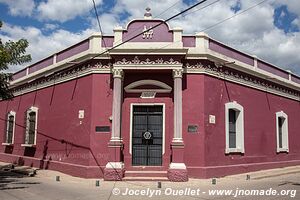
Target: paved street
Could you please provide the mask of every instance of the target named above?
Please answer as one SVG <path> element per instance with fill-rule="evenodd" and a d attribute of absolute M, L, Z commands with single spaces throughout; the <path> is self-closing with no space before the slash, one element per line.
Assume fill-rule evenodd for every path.
<path fill-rule="evenodd" d="M 274 175 L 273 171 L 269 172 L 251 173 L 251 180 L 245 180 L 245 175 L 240 175 L 217 179 L 216 185 L 212 185 L 210 180 L 200 180 L 192 179 L 186 183 L 180 183 L 162 182 L 162 189 L 157 189 L 157 182 L 104 182 L 100 179 L 100 187 L 96 187 L 96 179 L 84 179 L 72 177 L 58 172 L 41 170 L 37 172 L 37 176 L 33 177 L 29 177 L 7 172 L 0 172 L 0 200 L 7 200 L 26 199 L 35 200 L 71 200 L 82 199 L 86 200 L 99 199 L 160 199 L 206 199 L 248 199 L 263 200 L 276 199 L 280 200 L 295 199 L 300 199 L 300 173 L 296 171 L 288 171 L 283 175 Z M 240 190 L 249 190 L 243 192 L 248 196 L 220 195 L 208 195 L 210 190 L 232 189 L 236 193 L 237 188 Z M 262 192 L 275 190 L 279 193 L 274 196 L 269 194 L 261 196 L 249 195 L 250 190 L 256 190 Z M 56 175 L 60 176 L 61 181 L 57 182 Z M 282 192 L 287 195 L 279 195 Z M 129 194 L 124 194 L 129 190 Z"/>

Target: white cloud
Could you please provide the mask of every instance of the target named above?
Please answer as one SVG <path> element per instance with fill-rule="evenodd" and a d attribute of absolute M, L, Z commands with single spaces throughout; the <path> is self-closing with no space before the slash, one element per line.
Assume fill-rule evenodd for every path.
<path fill-rule="evenodd" d="M 51 34 L 46 36 L 38 29 L 34 27 L 23 27 L 15 26 L 4 24 L 2 31 L 3 32 L 0 36 L 3 41 L 13 40 L 15 41 L 21 38 L 27 39 L 29 43 L 29 47 L 27 49 L 27 53 L 31 54 L 32 58 L 31 64 L 50 55 L 67 47 L 77 43 L 90 35 L 95 30 L 88 29 L 82 32 L 77 33 L 73 33 L 65 30 L 59 29 L 55 31 Z M 19 66 L 12 66 L 12 71 L 15 71 L 24 68 Z"/>
<path fill-rule="evenodd" d="M 118 0 L 113 10 L 115 14 L 116 13 L 122 13 L 126 12 L 130 14 L 130 18 L 143 18 L 144 12 L 145 14 L 145 10 L 146 6 L 151 8 L 151 12 L 153 16 L 154 17 L 159 15 L 160 19 L 161 18 L 167 19 L 166 18 L 171 16 L 175 13 L 178 13 L 182 8 L 187 6 L 182 1 L 168 0 L 160 1 L 162 0 L 151 0 L 153 1 L 145 0 L 134 1 L 130 0 Z M 163 12 L 171 6 L 174 6 L 167 12 L 166 12 L 162 15 L 160 15 Z"/>
<path fill-rule="evenodd" d="M 9 7 L 9 11 L 11 15 L 16 16 L 31 16 L 32 13 L 35 7 L 35 4 L 33 0 L 0 0 L 0 3 L 5 3 Z"/>
<path fill-rule="evenodd" d="M 300 33 L 290 33 L 286 34 L 283 30 L 278 29 L 274 24 L 274 10 L 275 8 L 273 4 L 264 3 L 244 13 L 208 30 L 205 31 L 212 37 L 239 50 L 245 51 L 251 55 L 255 55 L 280 67 L 291 70 L 300 74 L 300 58 L 297 53 L 300 52 Z M 187 33 L 192 33 L 200 31 L 227 18 L 234 15 L 234 11 L 230 9 L 232 5 L 232 1 L 223 1 L 208 8 L 171 22 L 173 26 L 182 26 Z M 242 6 L 242 10 L 252 6 L 259 2 L 258 0 L 254 1 L 246 0 L 241 1 Z M 294 23 L 300 23 L 297 19 Z"/>
<path fill-rule="evenodd" d="M 106 35 L 113 35 L 113 29 L 121 23 L 118 15 L 109 13 L 105 13 L 101 15 L 100 14 L 99 18 L 101 25 L 102 30 L 105 36 Z M 100 32 L 99 26 L 97 21 L 95 17 L 89 17 L 87 19 L 90 24 L 90 29 L 92 29 L 96 32 Z"/>
<path fill-rule="evenodd" d="M 293 13 L 298 15 L 299 17 L 300 13 L 300 7 L 299 0 L 281 0 L 276 2 L 277 6 L 284 5 L 286 5 L 289 11 Z"/>
<path fill-rule="evenodd" d="M 93 10 L 93 2 L 90 0 L 65 0 L 61 1 L 55 0 L 47 0 L 46 2 L 42 2 L 38 5 L 37 9 L 38 15 L 38 19 L 43 20 L 54 21 L 65 22 L 69 20 L 73 19 L 77 16 L 79 16 L 86 15 L 92 8 Z M 97 6 L 101 4 L 103 0 L 95 0 Z"/>
<path fill-rule="evenodd" d="M 300 22 L 299 17 L 297 18 L 292 21 L 292 25 L 294 25 L 300 27 Z"/>
<path fill-rule="evenodd" d="M 57 28 L 60 26 L 56 24 L 52 24 L 46 23 L 44 26 L 43 30 L 49 30 L 49 31 L 57 29 Z"/>

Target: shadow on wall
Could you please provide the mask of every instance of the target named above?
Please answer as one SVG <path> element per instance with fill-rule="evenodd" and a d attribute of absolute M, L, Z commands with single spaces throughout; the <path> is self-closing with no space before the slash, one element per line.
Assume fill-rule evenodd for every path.
<path fill-rule="evenodd" d="M 76 148 L 88 150 L 92 156 L 102 175 L 104 176 L 104 168 L 102 168 L 93 151 L 88 147 L 73 143 L 74 142 L 70 142 L 63 139 L 58 139 L 52 136 L 50 136 L 46 134 L 39 131 L 37 131 L 37 134 L 47 138 L 46 143 L 45 141 L 43 152 L 43 156 L 41 159 L 40 164 L 40 168 L 43 169 L 48 169 L 51 163 L 51 157 L 48 159 L 46 159 L 48 152 L 48 145 L 49 141 L 56 141 L 61 143 L 62 144 L 70 146 L 70 150 L 65 152 L 69 154 L 72 149 L 72 148 Z M 28 147 L 26 147 L 24 151 L 24 156 L 30 157 L 34 157 L 36 150 L 36 148 Z M 12 163 L 21 166 L 23 166 L 25 163 L 24 159 L 21 157 L 20 157 L 15 161 Z M 26 126 L 22 125 L 16 123 L 15 126 L 22 127 L 20 128 L 26 129 Z M 0 118 L 5 124 L 7 120 Z M 31 163 L 31 166 L 33 166 L 33 163 Z M 45 163 L 46 161 L 46 165 Z"/>
<path fill-rule="evenodd" d="M 36 148 L 29 147 L 25 147 L 24 154 L 24 156 L 30 157 L 34 157 L 36 150 Z"/>
<path fill-rule="evenodd" d="M 7 154 L 12 154 L 13 150 L 13 146 L 5 146 L 4 152 Z"/>
<path fill-rule="evenodd" d="M 39 168 L 42 169 L 49 169 L 49 166 L 52 159 L 50 155 L 50 157 L 51 158 L 47 159 L 48 149 L 48 145 L 49 141 L 47 139 L 44 145 L 43 154 L 42 161 L 41 159 Z M 46 162 L 44 161 L 47 160 Z"/>
<path fill-rule="evenodd" d="M 12 163 L 19 166 L 23 166 L 25 163 L 24 159 L 21 157 L 20 157 L 15 161 Z"/>

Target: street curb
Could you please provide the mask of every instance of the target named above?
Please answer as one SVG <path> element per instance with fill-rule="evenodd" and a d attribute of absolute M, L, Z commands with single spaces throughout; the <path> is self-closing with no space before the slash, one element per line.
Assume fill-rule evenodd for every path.
<path fill-rule="evenodd" d="M 223 178 L 235 179 L 260 180 L 266 178 L 270 178 L 275 177 L 292 174 L 300 173 L 300 165 L 296 165 L 298 166 L 293 166 L 281 168 L 270 169 L 257 171 L 253 171 L 245 173 L 227 176 L 226 176 Z M 246 178 L 249 177 L 249 179 Z"/>
<path fill-rule="evenodd" d="M 270 178 L 280 176 L 287 175 L 291 174 L 300 173 L 300 170 L 296 170 L 296 171 L 285 172 L 273 174 L 263 176 L 255 177 L 251 178 L 254 180 L 258 180 L 266 178 Z"/>

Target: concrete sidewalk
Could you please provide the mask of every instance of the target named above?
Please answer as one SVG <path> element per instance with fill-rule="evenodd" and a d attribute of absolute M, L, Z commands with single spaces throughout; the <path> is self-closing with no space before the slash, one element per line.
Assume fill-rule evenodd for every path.
<path fill-rule="evenodd" d="M 159 189 L 157 181 L 103 181 L 103 179 L 87 179 L 70 176 L 60 172 L 49 170 L 37 170 L 37 175 L 33 177 L 26 176 L 6 171 L 0 171 L 0 199 L 13 200 L 21 200 L 25 199 L 40 200 L 40 199 L 51 200 L 65 199 L 66 200 L 94 200 L 98 199 L 125 200 L 133 200 L 148 199 L 150 197 L 126 195 L 121 195 L 127 190 L 140 191 L 144 191 L 149 189 L 165 191 L 170 188 L 175 191 L 190 189 L 200 189 L 204 193 L 198 196 L 189 195 L 185 196 L 168 195 L 156 196 L 150 199 L 159 199 L 174 200 L 174 198 L 179 200 L 188 198 L 192 199 L 196 198 L 210 200 L 217 199 L 232 200 L 233 196 L 211 196 L 207 193 L 211 190 L 230 189 L 251 189 L 268 190 L 271 188 L 279 191 L 284 190 L 296 190 L 300 193 L 300 166 L 275 169 L 248 173 L 218 178 L 216 184 L 212 184 L 212 179 L 191 179 L 187 182 L 162 182 Z M 235 200 L 251 200 L 255 199 L 262 200 L 273 200 L 275 196 L 265 196 L 261 197 L 253 196 L 240 196 Z M 281 200 L 290 200 L 290 196 L 277 196 Z M 250 175 L 251 179 L 246 181 L 246 175 Z M 8 163 L 0 163 L 0 167 L 6 165 Z M 60 181 L 56 181 L 56 176 L 60 176 Z M 96 186 L 96 180 L 100 183 L 99 187 Z M 300 199 L 298 193 L 295 199 Z M 116 191 L 121 193 L 115 194 Z"/>
<path fill-rule="evenodd" d="M 300 165 L 296 165 L 298 166 L 293 166 L 280 168 L 265 170 L 258 171 L 245 173 L 241 174 L 233 175 L 224 177 L 224 178 L 229 179 L 246 179 L 247 175 L 249 175 L 251 180 L 257 180 L 261 179 L 274 177 L 281 176 L 285 175 L 292 174 L 300 173 Z"/>
<path fill-rule="evenodd" d="M 300 165 L 296 166 L 295 166 L 279 168 L 266 170 L 257 171 L 234 175 L 217 178 L 219 180 L 247 180 L 247 174 L 249 179 L 253 180 L 257 180 L 267 178 L 280 176 L 284 175 L 300 173 Z M 71 176 L 57 171 L 49 170 L 41 170 L 34 168 L 37 172 L 37 177 L 42 178 L 52 179 L 55 180 L 57 175 L 58 176 L 59 176 L 61 181 L 66 181 L 76 183 L 80 183 L 90 185 L 94 185 L 97 179 L 98 180 L 104 181 L 103 180 L 102 178 L 96 179 L 88 179 Z M 211 179 L 195 179 L 191 178 L 190 177 L 189 182 L 194 181 L 201 180 L 204 182 L 211 182 Z M 10 165 L 10 163 L 8 163 L 0 162 L 0 168 L 6 165 Z M 29 169 L 26 167 L 24 167 L 24 169 Z M 21 166 L 20 169 L 22 168 Z"/>

